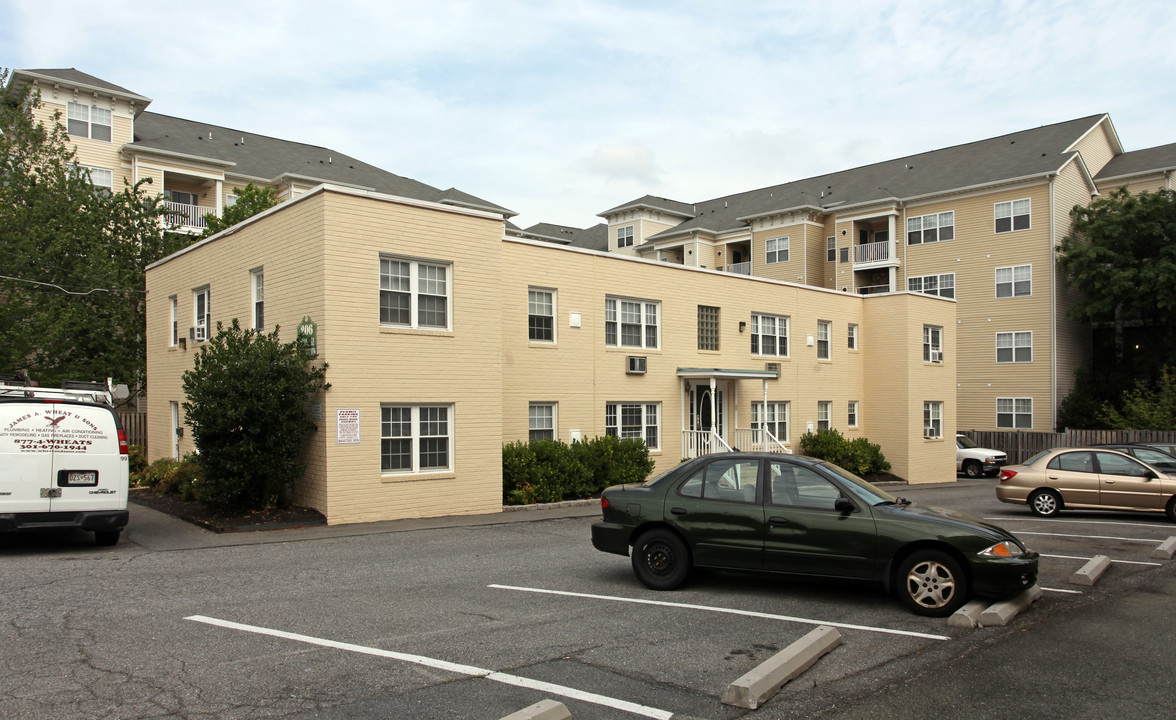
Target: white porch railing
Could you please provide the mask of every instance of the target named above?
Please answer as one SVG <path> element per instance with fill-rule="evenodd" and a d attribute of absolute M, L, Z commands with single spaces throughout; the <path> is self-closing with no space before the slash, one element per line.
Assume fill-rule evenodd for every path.
<path fill-rule="evenodd" d="M 745 275 L 751 275 L 752 273 L 751 262 L 742 262 L 740 263 L 735 263 L 731 264 L 726 267 L 727 272 Z"/>
<path fill-rule="evenodd" d="M 869 243 L 855 246 L 855 263 L 869 263 L 889 260 L 889 241 Z"/>
<path fill-rule="evenodd" d="M 172 225 L 180 227 L 200 228 L 202 229 L 208 227 L 204 216 L 209 214 L 216 215 L 215 208 L 180 203 L 169 200 L 162 200 L 160 204 L 167 222 Z"/>
<path fill-rule="evenodd" d="M 857 288 L 858 293 L 863 295 L 876 294 L 890 292 L 889 285 L 877 285 L 873 286 L 862 286 Z"/>
<path fill-rule="evenodd" d="M 734 433 L 735 444 L 734 448 L 715 432 L 708 430 L 682 430 L 682 453 L 684 458 L 691 459 L 711 454 L 740 451 L 771 452 L 791 454 L 791 450 L 785 446 L 768 431 L 754 428 L 737 428 Z"/>

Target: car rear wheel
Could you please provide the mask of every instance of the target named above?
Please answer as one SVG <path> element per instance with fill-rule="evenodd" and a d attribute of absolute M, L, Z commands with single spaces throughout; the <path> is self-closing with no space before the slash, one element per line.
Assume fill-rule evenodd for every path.
<path fill-rule="evenodd" d="M 977 461 L 973 460 L 967 460 L 962 467 L 965 475 L 970 478 L 978 478 L 982 476 L 983 472 L 981 464 Z"/>
<path fill-rule="evenodd" d="M 632 562 L 634 573 L 643 584 L 652 589 L 659 590 L 673 590 L 683 585 L 689 576 L 691 565 L 689 553 L 683 541 L 673 532 L 663 529 L 652 529 L 639 536 L 633 547 Z"/>
<path fill-rule="evenodd" d="M 953 613 L 966 601 L 968 594 L 968 582 L 959 563 L 946 553 L 933 550 L 915 551 L 902 561 L 898 570 L 900 600 L 916 614 L 932 617 L 944 617 Z"/>
<path fill-rule="evenodd" d="M 1060 512 L 1062 505 L 1060 497 L 1054 492 L 1050 490 L 1039 490 L 1031 495 L 1029 499 L 1029 506 L 1032 512 L 1037 515 L 1043 517 L 1051 517 L 1055 516 Z"/>
<path fill-rule="evenodd" d="M 121 530 L 101 530 L 99 531 L 95 531 L 95 544 L 99 546 L 112 546 L 118 543 Z"/>

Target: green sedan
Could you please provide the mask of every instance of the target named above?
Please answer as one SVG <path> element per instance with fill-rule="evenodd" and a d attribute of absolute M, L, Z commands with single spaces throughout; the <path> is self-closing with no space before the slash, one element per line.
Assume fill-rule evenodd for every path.
<path fill-rule="evenodd" d="M 603 519 L 592 526 L 592 543 L 600 551 L 631 556 L 636 578 L 653 590 L 672 590 L 686 583 L 692 567 L 781 573 L 814 577 L 846 578 L 881 583 L 918 615 L 948 616 L 974 595 L 1001 597 L 1017 594 L 1036 583 L 1039 556 L 1003 528 L 952 511 L 920 506 L 885 492 L 840 467 L 814 458 L 777 454 L 733 453 L 703 457 L 683 464 L 643 484 L 608 487 L 601 495 Z"/>

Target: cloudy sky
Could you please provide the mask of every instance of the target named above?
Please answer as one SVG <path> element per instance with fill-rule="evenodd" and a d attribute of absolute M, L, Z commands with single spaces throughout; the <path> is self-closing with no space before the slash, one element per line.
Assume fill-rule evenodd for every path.
<path fill-rule="evenodd" d="M 517 211 L 521 227 L 544 221 L 584 228 L 599 221 L 595 214 L 647 193 L 692 202 L 1098 113 L 1109 113 L 1127 151 L 1176 142 L 1176 12 L 1169 3 L 1148 0 L 991 2 L 843 1 L 658 2 L 642 0 L 505 0 L 205 2 L 190 4 L 107 2 L 0 0 L 0 68 L 75 68 L 152 98 L 155 112 L 331 148 L 440 188 L 456 187 Z"/>

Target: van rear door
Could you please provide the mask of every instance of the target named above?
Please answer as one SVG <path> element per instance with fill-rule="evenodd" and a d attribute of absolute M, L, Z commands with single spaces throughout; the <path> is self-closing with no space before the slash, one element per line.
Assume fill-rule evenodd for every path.
<path fill-rule="evenodd" d="M 0 513 L 29 513 L 48 512 L 50 508 L 49 478 L 50 458 L 43 450 L 43 440 L 52 436 L 52 430 L 48 428 L 44 412 L 48 405 L 35 401 L 0 402 Z"/>
<path fill-rule="evenodd" d="M 54 491 L 50 509 L 55 512 L 72 512 L 98 510 L 125 509 L 127 501 L 129 465 L 128 456 L 120 451 L 119 428 L 117 416 L 112 409 L 100 405 L 61 403 L 55 406 L 51 481 Z"/>

